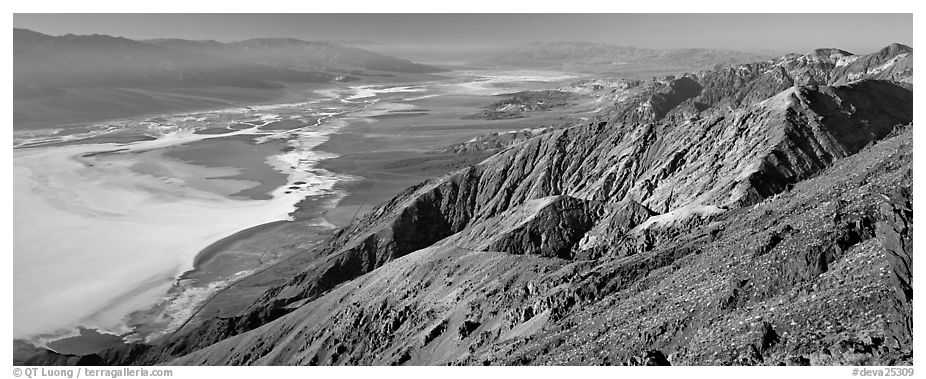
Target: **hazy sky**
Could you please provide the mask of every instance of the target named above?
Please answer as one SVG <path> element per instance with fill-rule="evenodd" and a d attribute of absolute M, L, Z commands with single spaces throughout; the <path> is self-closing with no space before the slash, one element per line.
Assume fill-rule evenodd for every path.
<path fill-rule="evenodd" d="M 14 26 L 54 35 L 101 33 L 137 39 L 170 37 L 227 41 L 261 37 L 291 37 L 309 40 L 368 40 L 391 44 L 452 44 L 456 45 L 507 44 L 538 41 L 588 41 L 628 46 L 660 48 L 698 47 L 744 50 L 805 51 L 820 47 L 836 47 L 858 53 L 872 52 L 892 42 L 912 45 L 913 14 L 454 14 L 14 14 Z"/>

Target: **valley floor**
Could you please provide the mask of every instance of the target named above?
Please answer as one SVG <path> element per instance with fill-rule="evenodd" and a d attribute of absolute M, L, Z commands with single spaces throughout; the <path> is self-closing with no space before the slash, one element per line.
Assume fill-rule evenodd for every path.
<path fill-rule="evenodd" d="M 151 289 L 149 297 L 122 296 L 137 301 L 123 308 L 106 307 L 107 320 L 83 318 L 79 325 L 91 328 L 78 337 L 60 339 L 74 334 L 51 333 L 37 339 L 63 353 L 86 354 L 114 346 L 110 338 L 96 338 L 94 328 L 110 337 L 127 331 L 114 328 L 129 311 L 168 293 L 167 300 L 149 309 L 131 312 L 128 321 L 131 335 L 159 339 L 166 324 L 173 329 L 196 323 L 200 318 L 237 314 L 267 288 L 296 273 L 292 269 L 305 265 L 318 257 L 299 254 L 329 238 L 334 225 L 342 225 L 409 186 L 486 158 L 484 154 L 433 154 L 435 150 L 490 132 L 503 132 L 524 128 L 526 120 L 492 123 L 461 118 L 493 100 L 483 93 L 469 94 L 469 88 L 451 83 L 430 96 L 382 95 L 363 89 L 395 86 L 381 83 L 351 84 L 333 88 L 361 88 L 359 102 L 380 98 L 381 103 L 365 111 L 353 111 L 345 121 L 330 121 L 339 126 L 323 138 L 307 137 L 321 164 L 309 166 L 309 171 L 335 178 L 336 186 L 318 192 L 317 176 L 296 180 L 273 168 L 292 159 L 303 160 L 283 139 L 256 143 L 262 131 L 297 132 L 307 124 L 288 126 L 289 120 L 250 121 L 246 126 L 230 121 L 208 121 L 213 111 L 195 112 L 177 119 L 195 126 L 195 133 L 167 145 L 162 137 L 152 138 L 129 129 L 100 134 L 83 126 L 77 130 L 95 133 L 77 138 L 42 139 L 24 136 L 22 154 L 45 150 L 63 152 L 62 159 L 83 154 L 86 175 L 104 177 L 101 167 L 120 167 L 126 171 L 123 178 L 157 178 L 141 195 L 143 200 L 130 211 L 141 217 L 147 217 L 139 207 L 160 208 L 146 192 L 169 184 L 224 197 L 229 204 L 255 204 L 272 201 L 280 204 L 268 214 L 267 223 L 234 234 L 230 231 L 261 223 L 251 210 L 243 215 L 198 213 L 209 220 L 239 221 L 240 225 L 197 242 L 217 241 L 197 254 L 190 255 L 191 247 L 171 247 L 192 265 L 169 290 L 161 284 Z M 268 105 L 252 104 L 242 112 L 272 112 L 280 101 L 317 101 L 318 95 L 300 98 L 293 93 Z M 35 296 L 20 291 L 17 319 L 26 322 Z M 18 288 L 30 288 L 23 280 L 36 277 L 25 262 L 17 262 Z M 108 227 L 109 232 L 92 237 L 104 244 L 116 241 L 131 243 L 132 239 L 113 235 L 120 229 Z M 162 224 L 201 233 L 200 220 L 186 225 L 176 219 Z M 189 204 L 175 201 L 188 195 L 164 193 L 164 204 L 171 203 L 189 210 Z M 287 213 L 285 199 L 302 199 L 289 210 L 294 221 L 272 221 Z M 165 260 L 167 287 L 178 268 L 171 260 Z M 541 115 L 531 122 L 564 122 L 559 116 Z M 34 214 L 18 207 L 16 220 L 19 225 Z M 17 251 L 24 257 L 24 243 L 35 239 L 19 234 Z M 102 209 L 115 209 L 112 202 L 124 197 L 109 194 Z M 68 284 L 63 281 L 51 280 L 49 292 Z M 170 125 L 173 116 L 153 118 L 154 122 Z M 305 123 L 324 123 L 324 117 L 305 118 Z M 417 113 L 403 112 L 404 106 L 423 110 Z M 65 167 L 64 163 L 43 162 L 50 167 Z M 402 108 L 391 107 L 389 102 L 402 101 Z M 90 226 L 105 227 L 99 217 Z M 20 177 L 16 185 L 26 185 L 30 182 Z M 27 205 L 26 198 L 20 196 L 17 205 Z M 62 312 L 45 310 L 47 314 L 69 315 Z M 131 125 L 132 121 L 117 121 L 116 125 Z M 69 235 L 64 229 L 48 233 Z M 46 221 L 36 220 L 33 225 L 46 225 Z M 40 330 L 47 322 L 36 324 Z M 83 315 L 72 312 L 68 317 Z"/>

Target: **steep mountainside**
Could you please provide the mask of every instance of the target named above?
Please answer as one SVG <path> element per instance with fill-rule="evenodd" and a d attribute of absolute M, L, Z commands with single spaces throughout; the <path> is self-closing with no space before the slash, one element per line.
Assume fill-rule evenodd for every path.
<path fill-rule="evenodd" d="M 95 358 L 103 363 L 264 364 L 907 364 L 912 362 L 912 125 L 912 70 L 904 68 L 913 51 L 892 45 L 878 54 L 854 58 L 854 68 L 838 64 L 848 53 L 833 49 L 613 88 L 595 122 L 546 132 L 507 147 L 479 164 L 412 187 L 354 221 L 317 252 L 318 259 L 284 284 L 271 289 L 239 316 L 210 319 L 188 326 L 161 343 L 105 352 Z M 51 363 L 71 358 L 47 354 L 34 357 L 36 363 Z"/>
<path fill-rule="evenodd" d="M 833 166 L 820 175 L 762 203 L 717 217 L 703 225 L 657 228 L 625 237 L 608 255 L 594 260 L 573 261 L 479 249 L 470 230 L 408 255 L 343 286 L 269 324 L 171 362 L 179 364 L 638 364 L 663 356 L 672 364 L 911 364 L 912 290 L 911 132 L 907 130 Z M 554 204 L 558 201 L 545 198 L 524 203 L 526 207 Z"/>

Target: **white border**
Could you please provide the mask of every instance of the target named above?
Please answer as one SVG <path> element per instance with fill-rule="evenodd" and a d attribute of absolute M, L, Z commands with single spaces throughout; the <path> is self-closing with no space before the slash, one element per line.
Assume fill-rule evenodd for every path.
<path fill-rule="evenodd" d="M 310 13 L 517 13 L 527 11 L 537 13 L 699 13 L 781 12 L 820 13 L 834 12 L 857 13 L 914 13 L 914 41 L 921 35 L 922 29 L 917 21 L 923 2 L 905 1 L 836 1 L 814 2 L 803 0 L 780 0 L 760 2 L 711 2 L 671 0 L 620 3 L 588 0 L 572 0 L 567 2 L 475 0 L 436 5 L 433 1 L 389 1 L 353 0 L 321 3 L 308 0 L 294 2 L 203 2 L 168 0 L 148 2 L 126 1 L 74 1 L 55 0 L 12 3 L 7 31 L 11 33 L 13 13 L 53 12 L 58 13 Z M 705 377 L 715 378 L 851 377 L 852 367 L 671 367 L 667 368 L 599 367 L 497 367 L 493 368 L 471 367 L 446 368 L 426 367 L 404 368 L 366 367 L 334 368 L 327 367 L 311 368 L 277 367 L 251 368 L 227 367 L 173 367 L 175 378 L 221 377 L 226 378 L 320 377 L 329 376 L 340 377 L 435 378 L 505 377 L 559 378 L 586 375 L 605 378 L 630 377 Z M 7 200 L 3 202 L 7 216 L 2 235 L 5 241 L 8 262 L 3 292 L 7 304 L 12 304 L 12 154 L 7 153 L 1 170 L 8 183 L 3 189 Z M 2 345 L 6 357 L 12 357 L 12 307 L 2 316 L 8 326 L 3 335 L 7 343 Z M 12 140 L 12 91 L 5 91 L 8 125 L 1 130 L 9 144 Z M 10 36 L 2 41 L 8 56 L 6 60 L 8 88 L 12 87 L 12 44 Z M 915 148 L 914 173 L 924 173 L 924 155 Z M 923 182 L 915 178 L 914 195 L 915 199 L 925 199 Z M 924 325 L 918 319 L 914 323 L 915 346 L 923 334 Z M 914 129 L 914 146 L 923 146 L 924 133 Z M 915 110 L 923 108 L 922 96 L 914 96 Z M 923 225 L 923 213 L 917 212 L 914 216 L 915 224 Z M 914 261 L 914 271 L 923 272 L 921 258 Z M 915 305 L 914 315 L 923 315 L 923 307 Z M 12 374 L 11 361 L 7 361 L 7 376 Z M 914 362 L 923 361 L 914 354 Z"/>

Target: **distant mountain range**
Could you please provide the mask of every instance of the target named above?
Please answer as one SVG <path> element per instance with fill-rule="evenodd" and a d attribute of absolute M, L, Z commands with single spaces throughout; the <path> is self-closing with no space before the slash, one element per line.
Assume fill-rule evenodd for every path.
<path fill-rule="evenodd" d="M 326 42 L 311 42 L 288 38 L 270 39 L 255 39 L 224 44 L 216 41 L 196 41 L 177 39 L 167 39 L 140 41 L 105 35 L 75 35 L 51 36 L 25 29 L 14 29 L 14 94 L 22 95 L 60 88 L 94 86 L 114 86 L 217 85 L 250 88 L 271 88 L 280 86 L 277 82 L 328 82 L 347 79 L 346 74 L 360 75 L 373 71 L 407 73 L 423 73 L 442 71 L 436 68 L 352 47 L 348 47 Z"/>
<path fill-rule="evenodd" d="M 148 40 L 143 42 L 171 49 L 220 57 L 228 60 L 261 64 L 283 69 L 290 69 L 298 71 L 315 71 L 337 73 L 349 73 L 362 74 L 364 70 L 404 73 L 428 73 L 442 71 L 436 68 L 362 49 L 329 42 L 313 42 L 290 38 L 258 38 L 224 44 L 216 41 L 194 41 L 178 39 L 164 39 Z"/>
<path fill-rule="evenodd" d="M 597 67 L 600 71 L 610 66 L 613 70 L 630 66 L 673 67 L 688 71 L 709 68 L 717 64 L 735 64 L 768 59 L 774 56 L 769 54 L 717 49 L 689 48 L 685 49 L 655 49 L 631 47 L 579 41 L 581 42 L 538 42 L 520 45 L 485 59 L 477 63 L 486 65 L 553 68 L 558 67 Z"/>
<path fill-rule="evenodd" d="M 413 74 L 438 72 L 442 69 L 357 48 L 326 42 L 311 42 L 287 38 L 257 39 L 228 43 L 171 39 L 140 41 L 106 35 L 73 35 L 52 36 L 25 29 L 14 28 L 14 124 L 18 127 L 47 127 L 64 121 L 75 122 L 95 120 L 176 109 L 214 105 L 241 100 L 261 91 L 243 91 L 239 89 L 265 90 L 262 98 L 270 97 L 266 90 L 282 88 L 285 83 L 327 83 L 352 80 L 367 76 L 387 76 L 400 73 Z"/>

